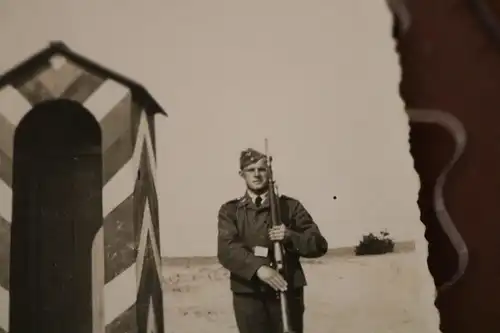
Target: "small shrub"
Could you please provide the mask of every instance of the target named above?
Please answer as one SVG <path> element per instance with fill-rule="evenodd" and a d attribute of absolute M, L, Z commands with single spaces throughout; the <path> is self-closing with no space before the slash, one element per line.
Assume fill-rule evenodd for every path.
<path fill-rule="evenodd" d="M 395 244 L 393 240 L 389 237 L 389 233 L 383 229 L 378 236 L 372 233 L 363 236 L 362 240 L 359 243 L 355 248 L 355 253 L 357 256 L 366 255 L 373 255 L 389 253 L 393 252 Z"/>

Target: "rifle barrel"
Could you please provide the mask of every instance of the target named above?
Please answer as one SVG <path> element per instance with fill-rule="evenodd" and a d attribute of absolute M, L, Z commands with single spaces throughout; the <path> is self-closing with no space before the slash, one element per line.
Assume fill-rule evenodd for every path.
<path fill-rule="evenodd" d="M 272 168 L 272 158 L 269 154 L 268 149 L 268 140 L 265 138 L 265 152 L 267 159 L 267 165 L 269 181 L 269 201 L 270 205 L 272 226 L 276 226 L 282 223 L 279 215 L 279 211 L 275 189 L 275 183 Z M 283 333 L 294 333 L 291 331 L 287 297 L 285 292 L 280 291 L 278 294 L 280 301 L 283 329 Z M 280 241 L 273 242 L 274 263 L 278 272 L 284 276 L 284 260 L 285 252 Z"/>

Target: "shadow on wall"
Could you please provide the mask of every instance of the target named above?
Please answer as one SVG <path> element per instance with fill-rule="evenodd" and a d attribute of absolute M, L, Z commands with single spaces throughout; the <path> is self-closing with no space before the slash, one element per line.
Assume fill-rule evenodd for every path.
<path fill-rule="evenodd" d="M 500 7 L 494 1 L 478 0 L 463 1 L 459 0 L 443 1 L 424 0 L 406 2 L 407 13 L 411 14 L 411 25 L 405 29 L 394 29 L 402 70 L 401 95 L 408 109 L 414 110 L 412 117 L 425 121 L 410 121 L 410 147 L 421 183 L 418 202 L 429 243 L 428 266 L 438 288 L 436 306 L 440 312 L 441 332 L 446 333 L 495 332 L 500 330 L 498 319 L 500 311 L 496 301 L 500 298 L 498 252 L 500 224 L 495 222 L 500 213 L 500 188 L 493 185 L 492 180 L 497 179 L 500 166 L 500 156 L 497 152 L 500 97 Z M 469 247 L 475 250 L 469 266 Z M 424 115 L 433 112 L 433 121 Z M 395 11 L 398 20 L 403 17 Z"/>

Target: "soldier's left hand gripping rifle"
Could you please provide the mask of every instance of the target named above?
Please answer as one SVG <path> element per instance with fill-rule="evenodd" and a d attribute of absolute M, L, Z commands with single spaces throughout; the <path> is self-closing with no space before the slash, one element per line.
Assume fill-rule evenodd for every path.
<path fill-rule="evenodd" d="M 272 227 L 281 225 L 280 213 L 277 193 L 272 167 L 272 156 L 269 155 L 268 148 L 268 140 L 265 138 L 265 151 L 267 162 L 267 169 L 269 184 L 268 194 L 271 213 Z M 286 280 L 284 265 L 284 258 L 286 253 L 280 241 L 273 242 L 274 267 Z M 283 327 L 282 333 L 294 333 L 291 329 L 288 308 L 288 303 L 286 293 L 282 291 L 278 291 L 278 295 L 280 302 Z"/>

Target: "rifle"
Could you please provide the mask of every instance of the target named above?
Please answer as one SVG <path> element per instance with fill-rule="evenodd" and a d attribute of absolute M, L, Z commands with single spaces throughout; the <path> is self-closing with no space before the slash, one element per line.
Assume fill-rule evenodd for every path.
<path fill-rule="evenodd" d="M 265 138 L 265 153 L 267 161 L 267 169 L 269 185 L 268 195 L 271 213 L 271 221 L 273 227 L 281 224 L 281 220 L 278 206 L 275 182 L 272 169 L 272 156 L 269 155 L 268 150 L 268 140 Z M 283 327 L 283 333 L 293 333 L 291 330 L 288 309 L 288 303 L 285 292 L 279 291 L 278 293 L 278 297 L 280 301 Z M 282 245 L 279 241 L 273 242 L 274 262 L 277 271 L 284 276 L 284 259 L 285 251 Z"/>

